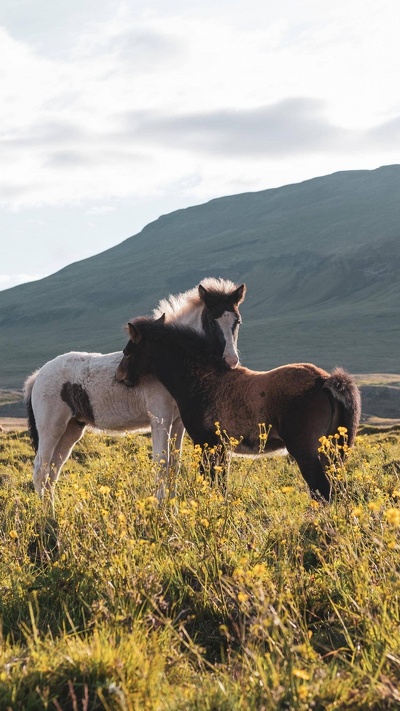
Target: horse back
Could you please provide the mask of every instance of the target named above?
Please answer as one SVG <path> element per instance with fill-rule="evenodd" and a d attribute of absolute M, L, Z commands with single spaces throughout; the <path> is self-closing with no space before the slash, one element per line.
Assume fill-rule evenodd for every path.
<path fill-rule="evenodd" d="M 255 371 L 242 367 L 224 373 L 224 377 L 215 378 L 214 382 L 207 385 L 214 388 L 213 397 L 209 396 L 210 406 L 204 422 L 210 427 L 217 420 L 228 434 L 235 437 L 254 438 L 258 433 L 260 424 L 271 425 L 274 431 L 279 432 L 281 423 L 287 411 L 293 407 L 293 403 L 316 391 L 321 390 L 329 375 L 325 370 L 308 363 L 296 363 L 282 366 L 269 371 Z"/>

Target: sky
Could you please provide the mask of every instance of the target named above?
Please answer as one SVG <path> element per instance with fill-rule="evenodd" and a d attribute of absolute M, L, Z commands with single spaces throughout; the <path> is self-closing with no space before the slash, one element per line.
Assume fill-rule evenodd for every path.
<path fill-rule="evenodd" d="M 397 0 L 221 0 L 126 0 L 2 0 L 0 7 L 0 290 L 42 277 L 120 243 L 163 214 L 221 196 L 276 187 L 343 170 L 368 169 L 400 162 L 400 9 Z"/>

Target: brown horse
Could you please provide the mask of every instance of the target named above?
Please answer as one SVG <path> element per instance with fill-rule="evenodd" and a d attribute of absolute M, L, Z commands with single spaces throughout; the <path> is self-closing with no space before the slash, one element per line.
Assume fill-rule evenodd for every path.
<path fill-rule="evenodd" d="M 249 455 L 258 454 L 260 447 L 259 422 L 270 427 L 264 453 L 286 449 L 295 459 L 312 494 L 330 500 L 331 486 L 325 470 L 326 466 L 318 451 L 320 438 L 336 433 L 338 427 L 346 427 L 348 434 L 348 447 L 353 445 L 360 417 L 361 405 L 360 393 L 352 377 L 339 367 L 330 374 L 312 364 L 298 363 L 282 366 L 266 372 L 253 371 L 243 367 L 228 369 L 217 347 L 206 338 L 193 330 L 182 326 L 165 324 L 162 317 L 156 321 L 145 318 L 136 319 L 128 324 L 130 339 L 124 351 L 124 356 L 116 372 L 117 381 L 134 386 L 143 375 L 150 374 L 156 376 L 170 393 L 177 403 L 184 426 L 195 444 L 217 446 L 221 443 L 214 423 L 219 422 L 221 429 L 240 441 L 235 453 Z"/>

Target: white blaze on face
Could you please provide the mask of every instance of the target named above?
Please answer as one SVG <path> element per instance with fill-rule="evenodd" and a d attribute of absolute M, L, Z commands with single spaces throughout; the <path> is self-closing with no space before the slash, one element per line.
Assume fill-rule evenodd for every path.
<path fill-rule="evenodd" d="M 228 365 L 232 368 L 236 368 L 239 363 L 239 357 L 236 344 L 237 336 L 237 331 L 239 323 L 237 315 L 231 311 L 225 311 L 220 318 L 216 319 L 217 322 L 222 330 L 225 341 L 225 347 L 223 356 Z"/>

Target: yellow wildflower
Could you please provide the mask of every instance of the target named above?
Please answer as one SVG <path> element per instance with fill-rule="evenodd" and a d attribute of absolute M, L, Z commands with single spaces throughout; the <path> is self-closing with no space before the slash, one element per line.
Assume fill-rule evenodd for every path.
<path fill-rule="evenodd" d="M 14 529 L 9 531 L 9 536 L 13 539 L 17 539 L 18 537 L 18 533 Z"/>
<path fill-rule="evenodd" d="M 310 674 L 304 670 L 300 669 L 294 669 L 293 671 L 293 675 L 298 678 L 306 681 L 310 679 Z"/>
<path fill-rule="evenodd" d="M 385 515 L 389 523 L 395 526 L 400 526 L 400 509 L 398 508 L 389 508 L 385 513 Z"/>
<path fill-rule="evenodd" d="M 300 685 L 297 691 L 300 700 L 304 700 L 308 697 L 309 691 L 307 686 L 303 684 L 301 685 Z"/>
<path fill-rule="evenodd" d="M 110 487 L 106 485 L 103 485 L 99 487 L 99 493 L 104 495 L 108 495 L 110 493 L 111 489 Z"/>
<path fill-rule="evenodd" d="M 237 595 L 238 600 L 240 603 L 244 603 L 249 599 L 249 595 L 243 592 L 239 592 Z"/>
<path fill-rule="evenodd" d="M 232 437 L 229 438 L 229 443 L 232 448 L 236 448 L 239 444 L 240 441 L 236 438 Z"/>
<path fill-rule="evenodd" d="M 264 563 L 259 563 L 254 566 L 253 571 L 252 571 L 255 576 L 261 577 L 261 576 L 266 574 L 267 570 L 267 569 Z"/>
<path fill-rule="evenodd" d="M 380 508 L 379 504 L 377 502 L 373 502 L 373 501 L 368 503 L 368 509 L 370 509 L 372 511 L 378 511 Z"/>

